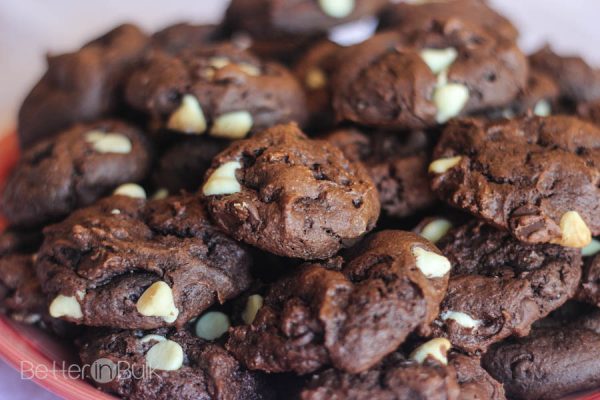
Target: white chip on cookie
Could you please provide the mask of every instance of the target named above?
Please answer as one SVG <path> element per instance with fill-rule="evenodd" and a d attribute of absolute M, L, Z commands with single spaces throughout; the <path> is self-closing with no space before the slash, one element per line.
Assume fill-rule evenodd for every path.
<path fill-rule="evenodd" d="M 428 278 L 440 278 L 447 274 L 450 271 L 451 267 L 450 261 L 445 257 L 435 252 L 426 250 L 423 248 L 415 245 L 412 249 L 412 253 L 415 258 L 417 268 Z"/>
<path fill-rule="evenodd" d="M 132 144 L 129 138 L 122 134 L 95 130 L 86 133 L 85 138 L 87 142 L 91 144 L 95 152 L 103 154 L 111 153 L 114 154 L 129 154 L 132 150 Z"/>
<path fill-rule="evenodd" d="M 183 364 L 184 356 L 183 348 L 177 342 L 170 340 L 164 340 L 158 342 L 147 351 L 145 358 L 147 366 L 151 369 L 155 370 L 174 371 L 180 369 Z"/>
<path fill-rule="evenodd" d="M 425 225 L 421 230 L 420 235 L 433 243 L 435 243 L 441 239 L 452 228 L 452 224 L 449 220 L 442 218 L 436 218 Z"/>
<path fill-rule="evenodd" d="M 344 18 L 350 15 L 353 11 L 355 7 L 355 0 L 318 0 L 319 5 L 322 11 L 327 15 L 334 18 Z"/>
<path fill-rule="evenodd" d="M 236 177 L 235 172 L 236 170 L 241 168 L 241 165 L 239 161 L 231 161 L 223 164 L 216 169 L 209 177 L 203 186 L 202 191 L 205 196 L 216 195 L 223 195 L 237 193 L 241 191 L 241 186 Z"/>
<path fill-rule="evenodd" d="M 431 358 L 445 365 L 448 363 L 447 356 L 447 352 L 452 348 L 451 343 L 447 339 L 443 338 L 434 338 L 425 343 L 418 347 L 411 353 L 410 358 L 416 361 L 420 364 L 423 364 L 427 358 Z"/>
<path fill-rule="evenodd" d="M 193 95 L 187 94 L 183 96 L 180 106 L 171 114 L 171 115 L 167 123 L 167 128 L 189 134 L 201 134 L 205 132 L 207 127 L 206 119 L 202 109 L 197 99 Z"/>
<path fill-rule="evenodd" d="M 177 319 L 179 312 L 175 304 L 171 287 L 165 282 L 161 281 L 157 281 L 147 288 L 137 301 L 136 306 L 137 311 L 143 316 L 160 317 L 167 323 L 172 323 Z"/>
<path fill-rule="evenodd" d="M 114 190 L 113 195 L 120 195 L 129 197 L 134 198 L 146 199 L 146 193 L 144 189 L 140 185 L 133 183 L 128 183 L 121 185 Z"/>
<path fill-rule="evenodd" d="M 464 84 L 450 82 L 439 85 L 434 89 L 433 98 L 433 102 L 437 108 L 436 121 L 439 123 L 444 123 L 453 118 L 459 115 L 469 100 L 469 90 Z"/>
<path fill-rule="evenodd" d="M 453 320 L 459 325 L 465 328 L 472 329 L 478 328 L 482 323 L 482 321 L 474 319 L 469 315 L 465 313 L 458 311 L 445 311 L 440 314 L 440 318 L 445 321 L 449 319 Z"/>
<path fill-rule="evenodd" d="M 242 314 L 242 318 L 247 325 L 252 324 L 259 310 L 262 308 L 264 301 L 263 296 L 256 294 L 248 297 L 245 308 Z"/>
<path fill-rule="evenodd" d="M 210 135 L 216 137 L 230 139 L 240 139 L 246 137 L 252 128 L 253 124 L 253 119 L 251 114 L 246 111 L 235 111 L 226 113 L 217 117 L 214 121 L 210 131 Z"/>
<path fill-rule="evenodd" d="M 228 316 L 221 312 L 208 312 L 203 315 L 197 320 L 195 328 L 196 335 L 201 338 L 207 340 L 214 340 L 220 337 L 227 332 L 230 326 L 230 322 Z"/>
<path fill-rule="evenodd" d="M 454 48 L 451 47 L 442 49 L 427 48 L 420 51 L 420 56 L 434 74 L 437 75 L 448 69 L 456 59 L 458 55 L 458 51 Z"/>
<path fill-rule="evenodd" d="M 75 296 L 67 296 L 60 294 L 54 298 L 49 307 L 49 312 L 50 316 L 54 318 L 67 317 L 75 319 L 79 319 L 83 318 L 82 308 L 80 304 Z"/>

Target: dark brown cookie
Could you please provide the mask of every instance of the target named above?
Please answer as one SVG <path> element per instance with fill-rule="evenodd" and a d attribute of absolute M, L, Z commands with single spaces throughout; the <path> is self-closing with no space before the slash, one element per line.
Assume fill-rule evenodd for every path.
<path fill-rule="evenodd" d="M 508 396 L 514 399 L 559 399 L 570 394 L 600 387 L 600 358 L 596 357 L 600 349 L 600 316 L 596 310 L 594 313 L 565 326 L 534 329 L 528 337 L 511 339 L 492 346 L 482 359 L 483 365 L 493 377 L 501 381 Z"/>
<path fill-rule="evenodd" d="M 448 357 L 448 363 L 456 372 L 456 378 L 460 388 L 459 400 L 506 400 L 504 389 L 502 385 L 488 374 L 482 367 L 480 358 L 475 356 L 469 356 L 456 352 L 452 352 Z"/>
<path fill-rule="evenodd" d="M 306 109 L 304 93 L 294 76 L 283 66 L 270 62 L 263 62 L 244 50 L 230 43 L 219 43 L 202 45 L 186 49 L 176 55 L 160 51 L 151 52 L 131 76 L 126 87 L 126 98 L 131 106 L 147 114 L 161 126 L 177 132 L 191 134 L 209 134 L 216 137 L 238 139 L 278 123 L 294 121 L 304 123 L 306 116 Z"/>
<path fill-rule="evenodd" d="M 179 327 L 200 314 L 214 303 L 221 303 L 239 294 L 250 285 L 249 269 L 251 261 L 248 251 L 224 235 L 210 224 L 201 201 L 191 196 L 181 196 L 147 202 L 141 199 L 117 195 L 100 200 L 92 206 L 75 212 L 61 223 L 47 227 L 44 231 L 45 239 L 38 256 L 36 268 L 43 289 L 51 300 L 50 315 L 79 324 L 137 329 L 150 329 L 173 324 Z"/>
<path fill-rule="evenodd" d="M 227 25 L 234 26 L 239 30 L 262 34 L 267 29 L 274 31 L 280 31 L 298 34 L 310 34 L 324 32 L 335 26 L 364 17 L 376 14 L 387 4 L 387 0 L 233 0 L 226 12 Z"/>
<path fill-rule="evenodd" d="M 82 362 L 86 365 L 92 365 L 86 372 L 89 381 L 105 391 L 127 399 L 159 399 L 163 400 L 180 399 L 256 400 L 268 398 L 263 390 L 263 385 L 257 376 L 242 369 L 236 360 L 220 346 L 195 337 L 186 331 L 160 330 L 145 332 L 138 330 L 87 336 L 79 352 Z"/>
<path fill-rule="evenodd" d="M 0 257 L 0 312 L 7 315 L 16 320 L 28 323 L 35 323 L 39 321 L 46 310 L 46 299 L 41 290 L 40 285 L 33 268 L 33 255 L 29 254 L 11 254 Z"/>
<path fill-rule="evenodd" d="M 382 362 L 369 370 L 358 374 L 351 374 L 333 369 L 326 370 L 313 377 L 301 394 L 301 400 L 362 400 L 366 399 L 399 400 L 425 399 L 430 400 L 446 400 L 465 399 L 459 389 L 454 368 L 448 367 L 445 352 L 440 354 L 436 357 L 443 357 L 442 361 L 429 356 L 419 361 L 406 357 L 400 352 L 396 352 L 386 357 Z"/>
<path fill-rule="evenodd" d="M 561 95 L 565 100 L 576 103 L 584 101 L 591 101 L 600 99 L 600 69 L 595 69 L 588 65 L 582 58 L 575 56 L 562 56 L 555 54 L 549 46 L 546 46 L 541 49 L 529 57 L 532 67 L 549 75 L 558 85 L 560 89 Z"/>
<path fill-rule="evenodd" d="M 572 247 L 585 247 L 591 240 L 591 234 L 600 234 L 600 217 L 597 212 L 600 207 L 600 128 L 572 117 L 552 116 L 544 118 L 526 117 L 508 121 L 490 122 L 470 119 L 452 122 L 446 127 L 434 152 L 434 161 L 430 166 L 433 190 L 443 200 L 513 234 L 517 239 L 529 243 L 556 243 Z"/>
<path fill-rule="evenodd" d="M 392 132 L 378 131 L 362 133 L 352 127 L 338 130 L 327 135 L 326 139 L 341 149 L 349 160 L 356 162 L 362 162 L 378 189 L 382 209 L 388 216 L 397 217 L 406 217 L 431 206 L 435 203 L 436 199 L 429 187 L 429 180 L 427 169 L 430 162 L 431 141 L 425 132 L 420 131 L 406 132 Z"/>
<path fill-rule="evenodd" d="M 337 258 L 325 264 L 305 264 L 272 286 L 264 300 L 264 304 L 251 324 L 236 327 L 231 330 L 227 348 L 248 368 L 271 372 L 295 371 L 300 374 L 309 373 L 327 365 L 352 373 L 364 372 L 396 349 L 412 331 L 429 334 L 429 323 L 437 316 L 439 304 L 445 293 L 450 264 L 431 243 L 412 233 L 399 231 L 384 231 L 371 236 L 351 252 L 344 263 Z"/>
<path fill-rule="evenodd" d="M 106 120 L 87 124 L 76 125 L 53 138 L 44 140 L 27 150 L 10 176 L 2 194 L 1 207 L 4 215 L 12 225 L 20 227 L 31 227 L 58 220 L 76 208 L 90 204 L 98 198 L 111 192 L 115 187 L 127 182 L 136 182 L 144 179 L 151 165 L 151 151 L 148 143 L 144 136 L 137 128 L 116 120 Z"/>
<path fill-rule="evenodd" d="M 281 256 L 294 257 L 310 260 L 330 257 L 342 248 L 353 244 L 374 227 L 378 217 L 380 205 L 376 188 L 362 165 L 348 161 L 339 149 L 326 141 L 308 139 L 295 124 L 277 126 L 260 133 L 249 139 L 235 142 L 213 160 L 213 164 L 207 173 L 202 192 L 207 199 L 208 209 L 215 223 L 235 238 Z"/>
<path fill-rule="evenodd" d="M 422 29 L 417 29 L 408 33 L 393 31 L 378 34 L 351 49 L 344 51 L 339 60 L 340 68 L 333 83 L 334 97 L 334 108 L 339 119 L 376 127 L 391 128 L 417 129 L 445 122 L 453 117 L 508 104 L 525 88 L 527 77 L 527 60 L 514 42 L 493 34 L 466 20 L 449 19 L 432 22 Z"/>
<path fill-rule="evenodd" d="M 488 346 L 511 335 L 522 336 L 528 335 L 532 324 L 559 307 L 575 294 L 581 277 L 581 251 L 548 244 L 530 245 L 517 241 L 510 234 L 479 222 L 474 221 L 451 231 L 437 243 L 441 251 L 453 265 L 447 293 L 441 305 L 441 313 L 432 326 L 435 335 L 449 338 L 454 346 L 471 353 L 486 350 Z"/>
<path fill-rule="evenodd" d="M 89 122 L 112 114 L 121 103 L 120 99 L 123 80 L 134 64 L 142 56 L 147 44 L 147 36 L 134 25 L 126 24 L 115 28 L 109 32 L 85 45 L 77 52 L 47 57 L 47 72 L 27 96 L 20 109 L 18 119 L 18 135 L 22 149 L 26 148 L 39 140 L 57 133 L 78 122 Z"/>
<path fill-rule="evenodd" d="M 334 114 L 331 103 L 331 82 L 334 75 L 337 71 L 337 59 L 341 46 L 329 40 L 323 40 L 312 47 L 303 55 L 294 68 L 294 72 L 304 89 L 307 96 L 307 105 L 310 117 L 310 126 L 319 129 L 333 127 L 335 123 L 334 119 Z"/>
<path fill-rule="evenodd" d="M 216 155 L 227 147 L 229 141 L 207 137 L 186 137 L 180 139 L 175 143 L 168 147 L 166 151 L 162 154 L 152 174 L 152 180 L 154 185 L 158 190 L 162 189 L 166 189 L 168 193 L 175 194 L 182 190 L 193 192 L 197 191 L 201 186 L 206 172 L 209 168 L 213 159 Z"/>

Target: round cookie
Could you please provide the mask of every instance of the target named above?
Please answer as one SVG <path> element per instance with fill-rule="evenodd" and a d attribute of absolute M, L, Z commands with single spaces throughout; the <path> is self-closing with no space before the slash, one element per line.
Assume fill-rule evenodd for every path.
<path fill-rule="evenodd" d="M 145 332 L 138 330 L 92 335 L 85 338 L 78 353 L 84 365 L 93 365 L 98 360 L 104 360 L 103 370 L 91 368 L 86 371 L 89 381 L 105 391 L 126 399 L 191 399 L 240 400 L 257 400 L 269 398 L 259 377 L 240 368 L 238 362 L 220 346 L 195 337 L 186 331 L 161 329 Z M 120 368 L 109 371 L 109 361 Z"/>
<path fill-rule="evenodd" d="M 332 95 L 331 90 L 331 81 L 333 76 L 337 71 L 337 59 L 342 47 L 334 42 L 327 40 L 323 40 L 310 48 L 300 59 L 294 67 L 294 73 L 303 87 L 307 97 L 307 105 L 310 118 L 310 126 L 314 128 L 322 128 L 333 127 L 335 123 L 331 100 Z"/>
<path fill-rule="evenodd" d="M 185 190 L 189 192 L 195 192 L 202 184 L 206 172 L 210 166 L 213 158 L 220 152 L 226 148 L 230 141 L 206 137 L 185 137 L 178 140 L 166 149 L 159 159 L 152 174 L 152 181 L 155 188 L 159 189 L 166 189 L 169 193 L 176 194 L 181 190 Z"/>
<path fill-rule="evenodd" d="M 430 162 L 431 141 L 427 134 L 421 131 L 403 132 L 392 132 L 378 131 L 362 133 L 352 128 L 341 128 L 327 135 L 326 139 L 341 149 L 349 160 L 356 162 L 362 162 L 377 188 L 379 195 L 382 211 L 389 216 L 396 217 L 406 217 L 431 206 L 435 203 L 436 199 L 429 187 L 429 180 L 427 168 Z"/>
<path fill-rule="evenodd" d="M 436 21 L 408 33 L 393 31 L 378 34 L 342 54 L 339 61 L 340 67 L 333 83 L 333 104 L 338 120 L 347 120 L 365 125 L 384 128 L 411 129 L 420 129 L 445 122 L 454 117 L 508 104 L 526 87 L 528 65 L 526 58 L 513 41 L 507 40 L 484 30 L 478 25 L 465 20 L 449 19 Z"/>
<path fill-rule="evenodd" d="M 390 4 L 380 13 L 379 30 L 393 29 L 408 32 L 427 25 L 433 20 L 459 19 L 478 24 L 489 32 L 509 40 L 516 40 L 519 34 L 514 25 L 505 17 L 489 7 L 487 2 L 483 0 L 432 0 L 434 1 L 408 2 L 398 2 L 394 4 Z"/>
<path fill-rule="evenodd" d="M 387 4 L 387 0 L 233 0 L 226 12 L 226 23 L 239 29 L 251 33 L 262 33 L 267 29 L 275 32 L 280 31 L 304 35 L 325 32 L 334 26 L 376 14 Z"/>
<path fill-rule="evenodd" d="M 147 45 L 147 37 L 137 26 L 126 24 L 117 27 L 100 37 L 88 43 L 76 52 L 47 57 L 47 71 L 27 96 L 19 110 L 18 121 L 18 136 L 22 148 L 27 148 L 39 140 L 53 135 L 78 122 L 89 122 L 116 112 L 121 102 L 120 93 L 124 79 L 129 73 L 132 67 L 141 57 Z"/>
<path fill-rule="evenodd" d="M 501 381 L 508 396 L 515 399 L 560 399 L 570 394 L 600 387 L 600 359 L 596 356 L 600 350 L 600 315 L 596 312 L 570 324 L 563 326 L 534 329 L 528 337 L 510 339 L 492 346 L 482 359 L 483 365 L 493 377 Z"/>
<path fill-rule="evenodd" d="M 525 117 L 507 121 L 489 122 L 471 119 L 452 122 L 445 129 L 434 151 L 433 162 L 429 168 L 432 178 L 432 188 L 439 198 L 492 224 L 508 231 L 518 239 L 528 243 L 555 243 L 571 247 L 585 247 L 591 240 L 591 234 L 600 234 L 600 218 L 596 212 L 600 207 L 600 128 L 572 117 L 560 116 L 543 117 Z"/>
<path fill-rule="evenodd" d="M 488 374 L 486 370 L 482 368 L 480 357 L 473 356 L 469 356 L 456 352 L 451 352 L 448 358 L 448 364 L 455 369 L 457 382 L 460 388 L 460 394 L 459 399 L 464 400 L 506 400 L 505 393 L 503 386 Z"/>
<path fill-rule="evenodd" d="M 448 338 L 455 347 L 470 353 L 485 351 L 488 346 L 511 335 L 524 336 L 528 334 L 532 324 L 559 307 L 575 294 L 581 277 L 581 255 L 577 249 L 569 249 L 556 245 L 542 244 L 532 245 L 519 242 L 507 233 L 480 222 L 474 221 L 448 232 L 437 244 L 442 252 L 453 264 L 447 293 L 441 305 L 441 313 L 432 325 L 434 335 Z"/>
<path fill-rule="evenodd" d="M 305 264 L 297 268 L 288 276 L 273 284 L 251 324 L 231 328 L 227 348 L 249 369 L 271 372 L 293 371 L 299 374 L 307 374 L 328 365 L 352 373 L 359 373 L 372 367 L 402 344 L 411 332 L 429 333 L 429 326 L 439 311 L 439 304 L 445 294 L 450 264 L 431 243 L 412 233 L 399 231 L 382 231 L 371 236 L 351 251 L 344 261 L 339 258 L 333 259 L 324 264 Z"/>
<path fill-rule="evenodd" d="M 417 399 L 440 400 L 455 400 L 462 397 L 458 386 L 454 369 L 437 359 L 429 356 L 419 362 L 404 355 L 399 351 L 388 356 L 381 362 L 370 370 L 357 374 L 350 374 L 330 368 L 312 377 L 307 386 L 301 393 L 301 400 L 343 400 L 386 399 L 408 400 Z M 445 358 L 445 353 L 440 355 Z"/>
<path fill-rule="evenodd" d="M 262 132 L 249 139 L 235 142 L 215 158 L 201 190 L 207 201 L 208 209 L 215 223 L 234 238 L 281 256 L 302 258 L 307 260 L 328 258 L 344 247 L 350 246 L 373 228 L 379 215 L 380 207 L 377 190 L 362 165 L 348 161 L 339 149 L 326 141 L 308 139 L 295 124 L 277 126 Z"/>
<path fill-rule="evenodd" d="M 592 101 L 600 99 L 600 69 L 595 69 L 588 65 L 582 58 L 575 56 L 561 56 L 556 54 L 549 46 L 546 46 L 529 56 L 529 60 L 532 68 L 547 74 L 558 84 L 561 95 L 565 101 L 575 103 L 588 101 Z"/>
<path fill-rule="evenodd" d="M 38 254 L 36 270 L 44 291 L 51 301 L 49 308 L 51 316 L 79 324 L 130 329 L 150 329 L 170 325 L 180 327 L 215 303 L 223 303 L 243 292 L 251 283 L 249 272 L 251 261 L 248 251 L 211 225 L 200 201 L 192 196 L 180 196 L 146 202 L 142 199 L 116 195 L 101 200 L 92 206 L 76 211 L 62 222 L 44 229 L 45 240 Z"/>
<path fill-rule="evenodd" d="M 92 123 L 75 125 L 54 138 L 44 140 L 25 151 L 9 178 L 3 191 L 0 206 L 5 217 L 14 227 L 31 227 L 58 220 L 76 208 L 86 206 L 123 183 L 141 181 L 146 175 L 151 165 L 151 149 L 143 134 L 135 127 L 116 120 L 105 120 Z"/>
<path fill-rule="evenodd" d="M 156 124 L 176 132 L 197 135 L 206 133 L 218 138 L 239 139 L 278 123 L 294 121 L 302 123 L 306 120 L 306 109 L 304 93 L 293 75 L 281 65 L 270 62 L 262 62 L 246 51 L 230 43 L 202 44 L 173 55 L 163 51 L 153 51 L 131 75 L 126 88 L 126 99 L 132 107 L 149 115 Z"/>

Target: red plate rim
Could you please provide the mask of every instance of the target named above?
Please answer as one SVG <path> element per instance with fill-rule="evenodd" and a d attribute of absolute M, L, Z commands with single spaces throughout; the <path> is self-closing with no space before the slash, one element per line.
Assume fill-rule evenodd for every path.
<path fill-rule="evenodd" d="M 13 322 L 7 319 L 4 315 L 0 315 L 0 333 L 2 337 L 0 341 L 0 357 L 16 370 L 20 372 L 23 361 L 30 363 L 35 366 L 52 367 L 52 360 L 46 355 L 44 350 L 34 341 L 15 330 Z M 115 398 L 99 390 L 82 380 L 70 378 L 61 374 L 51 374 L 45 379 L 32 379 L 35 383 L 58 396 L 68 400 L 114 400 Z M 0 189 L 2 188 L 9 172 L 19 158 L 19 149 L 17 137 L 13 129 L 12 133 L 6 134 L 0 137 Z M 593 393 L 577 396 L 569 396 L 569 400 L 600 400 L 600 390 Z M 6 226 L 6 221 L 0 217 L 0 233 Z"/>

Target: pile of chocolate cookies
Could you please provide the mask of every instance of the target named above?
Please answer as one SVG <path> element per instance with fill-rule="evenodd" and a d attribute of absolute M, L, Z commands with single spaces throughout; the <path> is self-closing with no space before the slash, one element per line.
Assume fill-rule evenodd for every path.
<path fill-rule="evenodd" d="M 19 113 L 18 132 L 23 154 L 1 192 L 0 207 L 10 226 L 0 237 L 0 310 L 8 316 L 70 340 L 85 366 L 101 358 L 128 368 L 102 380 L 88 369 L 90 384 L 126 399 L 554 399 L 600 386 L 600 242 L 592 238 L 600 234 L 600 72 L 579 58 L 556 55 L 548 46 L 527 57 L 517 46 L 518 30 L 482 0 L 448 0 L 390 3 L 386 0 L 233 0 L 219 26 L 176 24 L 149 36 L 134 25 L 121 25 L 74 52 L 49 57 L 47 71 L 26 98 Z M 380 17 L 377 32 L 361 43 L 345 47 L 327 39 L 330 28 L 367 17 Z"/>

